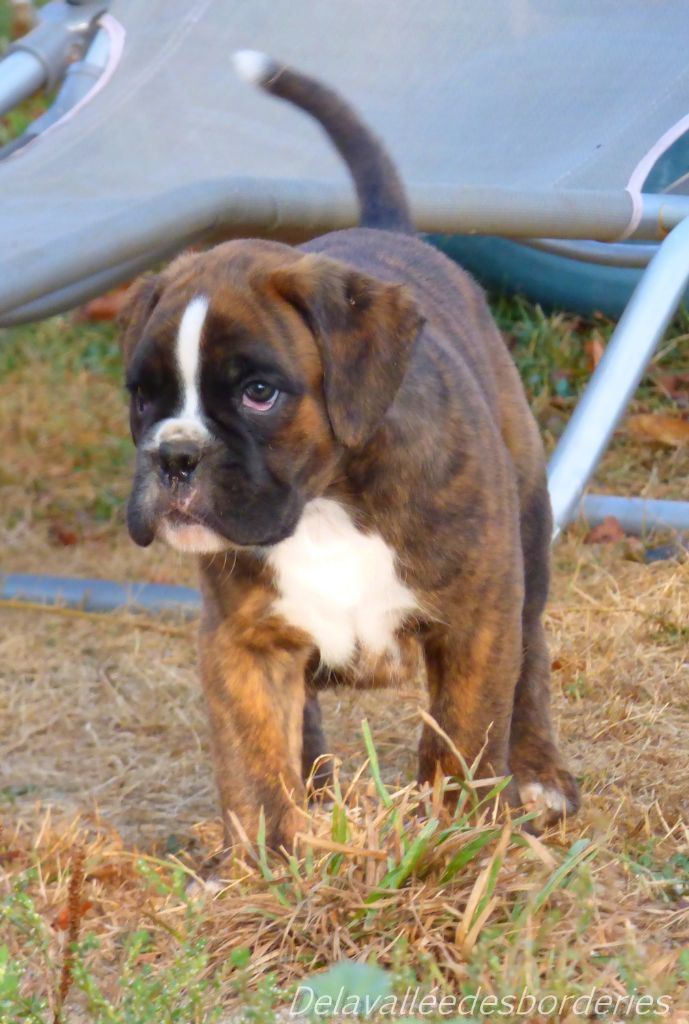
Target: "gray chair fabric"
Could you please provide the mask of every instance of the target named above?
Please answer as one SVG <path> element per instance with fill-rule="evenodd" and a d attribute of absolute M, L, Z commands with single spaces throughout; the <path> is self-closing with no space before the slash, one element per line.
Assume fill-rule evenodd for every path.
<path fill-rule="evenodd" d="M 438 0 L 234 0 L 112 0 L 108 17 L 114 48 L 123 40 L 122 56 L 105 85 L 82 109 L 0 164 L 0 321 L 27 303 L 40 300 L 24 317 L 64 308 L 203 235 L 255 233 L 294 236 L 352 223 L 356 211 L 344 167 L 309 118 L 236 80 L 230 57 L 236 48 L 258 48 L 327 80 L 351 100 L 384 138 L 410 187 L 419 229 L 476 229 L 515 235 L 548 233 L 609 239 L 632 232 L 639 212 L 626 188 L 647 153 L 689 112 L 689 63 L 686 59 L 686 0 Z M 544 220 L 543 193 L 553 196 L 552 217 Z"/>

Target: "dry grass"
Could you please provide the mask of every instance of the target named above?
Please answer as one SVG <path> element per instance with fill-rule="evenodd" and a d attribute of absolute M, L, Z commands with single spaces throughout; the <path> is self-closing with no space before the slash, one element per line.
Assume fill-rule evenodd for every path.
<path fill-rule="evenodd" d="M 305 819 L 304 860 L 287 863 L 266 859 L 261 850 L 241 850 L 221 895 L 190 883 L 220 842 L 206 723 L 196 678 L 193 623 L 122 615 L 99 617 L 0 608 L 0 706 L 2 713 L 0 804 L 0 900 L 13 890 L 0 943 L 28 964 L 22 991 L 43 994 L 56 1014 L 67 932 L 78 904 L 83 947 L 66 1005 L 76 1022 L 87 998 L 125 1000 L 126 978 L 182 977 L 174 996 L 189 1020 L 207 1020 L 203 1006 L 250 1004 L 261 1021 L 296 981 L 340 957 L 365 958 L 392 969 L 399 985 L 413 974 L 456 991 L 519 992 L 523 987 L 559 995 L 600 990 L 672 995 L 676 1023 L 689 1015 L 689 803 L 688 686 L 689 564 L 632 562 L 624 545 L 585 546 L 577 529 L 556 548 L 548 624 L 554 667 L 554 700 L 565 752 L 583 784 L 584 808 L 575 820 L 540 842 L 525 839 L 493 819 L 492 805 L 433 827 L 433 797 L 427 795 L 426 817 L 414 813 L 420 797 L 411 786 L 421 693 L 326 696 L 325 722 L 342 770 L 334 812 Z M 0 388 L 3 502 L 0 523 L 4 571 L 37 571 L 192 582 L 193 567 L 166 551 L 137 551 L 125 535 L 121 514 L 129 467 L 125 413 L 108 329 L 80 328 L 60 319 L 44 326 L 7 360 Z M 689 465 L 686 449 L 667 452 L 621 435 L 599 477 L 608 488 L 680 497 Z M 376 784 L 360 728 L 369 721 L 383 779 Z M 82 849 L 85 881 L 68 914 L 68 886 Z"/>

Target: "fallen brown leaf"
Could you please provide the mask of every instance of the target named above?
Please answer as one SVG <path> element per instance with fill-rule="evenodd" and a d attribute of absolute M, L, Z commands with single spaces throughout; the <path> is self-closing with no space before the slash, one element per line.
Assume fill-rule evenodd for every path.
<path fill-rule="evenodd" d="M 56 916 L 53 921 L 54 927 L 63 930 L 68 930 L 70 923 L 70 911 L 69 907 L 64 907 Z M 82 917 L 93 905 L 92 901 L 86 900 L 79 903 L 79 917 Z"/>
<path fill-rule="evenodd" d="M 129 289 L 129 284 L 113 290 L 86 303 L 78 310 L 76 316 L 79 321 L 110 321 L 115 320 L 121 311 Z"/>
<path fill-rule="evenodd" d="M 671 416 L 659 414 L 637 414 L 628 417 L 626 423 L 627 430 L 633 436 L 643 440 L 648 440 L 671 446 L 680 446 L 689 443 L 689 421 Z"/>
<path fill-rule="evenodd" d="M 668 373 L 658 375 L 655 381 L 659 388 L 670 397 L 675 398 L 679 396 L 687 394 L 689 390 L 689 374 L 685 373 Z"/>
<path fill-rule="evenodd" d="M 18 39 L 29 32 L 34 28 L 37 19 L 33 4 L 27 0 L 13 0 L 11 7 L 11 15 L 10 38 L 14 40 Z"/>
<path fill-rule="evenodd" d="M 585 659 L 567 659 L 555 658 L 551 663 L 551 671 L 555 672 L 556 671 L 566 670 L 571 673 L 583 673 L 586 669 L 586 663 Z"/>
<path fill-rule="evenodd" d="M 67 547 L 76 545 L 79 539 L 77 534 L 74 530 L 59 523 L 52 523 L 49 528 L 49 536 L 52 543 L 57 546 L 63 546 Z"/>
<path fill-rule="evenodd" d="M 592 528 L 587 534 L 584 539 L 584 544 L 605 543 L 613 543 L 621 541 L 625 538 L 625 533 L 619 521 L 614 517 L 608 516 L 603 521 Z"/>
<path fill-rule="evenodd" d="M 103 864 L 89 871 L 86 879 L 98 881 L 105 886 L 118 886 L 132 879 L 134 872 L 130 864 L 126 861 L 123 863 L 119 862 Z"/>
<path fill-rule="evenodd" d="M 591 369 L 595 369 L 599 364 L 605 352 L 605 348 L 602 341 L 598 337 L 594 337 L 585 344 L 585 351 L 589 358 L 591 365 Z"/>

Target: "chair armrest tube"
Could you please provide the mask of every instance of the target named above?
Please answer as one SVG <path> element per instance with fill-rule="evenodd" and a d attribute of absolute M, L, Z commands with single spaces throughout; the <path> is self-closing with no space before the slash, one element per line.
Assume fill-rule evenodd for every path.
<path fill-rule="evenodd" d="M 136 582 L 120 583 L 111 580 L 87 579 L 33 575 L 0 575 L 0 607 L 5 603 L 60 607 L 95 612 L 128 611 L 154 613 L 165 611 L 177 611 L 189 616 L 197 614 L 202 603 L 198 591 L 186 587 Z"/>

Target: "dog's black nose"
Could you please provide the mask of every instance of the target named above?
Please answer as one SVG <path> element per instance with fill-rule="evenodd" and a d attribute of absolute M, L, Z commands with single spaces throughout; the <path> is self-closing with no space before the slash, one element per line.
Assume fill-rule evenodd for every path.
<path fill-rule="evenodd" d="M 195 442 L 187 440 L 163 441 L 158 448 L 157 456 L 160 467 L 168 483 L 188 482 L 191 478 L 201 459 L 201 450 Z"/>

